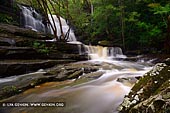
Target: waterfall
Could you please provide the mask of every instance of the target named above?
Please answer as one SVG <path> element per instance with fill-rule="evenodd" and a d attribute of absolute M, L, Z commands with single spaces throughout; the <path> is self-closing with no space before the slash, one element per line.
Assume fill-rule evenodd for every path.
<path fill-rule="evenodd" d="M 62 28 L 64 35 L 69 34 L 68 39 L 69 43 L 76 44 L 78 45 L 79 54 L 81 55 L 84 53 L 80 50 L 82 50 L 82 46 L 80 45 L 83 45 L 86 51 L 84 52 L 88 53 L 89 59 L 96 60 L 103 60 L 117 58 L 126 58 L 125 54 L 124 56 L 122 50 L 120 47 L 110 47 L 94 46 L 88 45 L 90 46 L 84 45 L 80 42 L 78 42 L 73 31 L 69 26 L 64 18 L 60 17 Z M 36 12 L 36 10 L 31 7 L 28 7 L 19 5 L 20 9 L 21 8 L 24 18 L 24 24 L 25 28 L 31 28 L 32 30 L 44 32 L 47 31 L 51 34 L 55 34 L 54 33 L 51 26 L 48 23 L 47 26 L 48 30 L 46 30 L 46 28 L 42 21 L 42 16 Z M 60 25 L 59 21 L 56 15 L 50 15 L 49 13 L 48 17 L 54 29 L 54 24 L 55 24 L 57 31 L 57 36 L 59 37 L 61 36 L 61 32 Z M 54 19 L 54 23 L 52 19 L 52 17 Z"/>
<path fill-rule="evenodd" d="M 89 45 L 89 46 L 86 45 L 85 47 L 87 51 L 89 58 L 93 60 L 110 60 L 116 58 L 126 58 L 125 54 L 124 56 L 122 50 L 120 47 L 107 47 L 97 46 L 93 46 Z"/>
<path fill-rule="evenodd" d="M 72 41 L 70 42 L 74 41 L 78 41 L 77 40 L 73 31 L 72 31 L 64 18 L 60 17 L 61 22 L 62 26 L 62 29 L 65 36 L 66 34 L 69 30 L 70 29 L 68 41 Z M 56 15 L 48 15 L 50 21 L 53 27 L 54 27 L 54 23 L 56 25 L 57 31 L 57 36 L 60 37 L 61 36 L 61 32 L 60 25 L 59 21 Z M 54 34 L 54 33 L 50 25 L 49 26 L 48 24 L 49 28 L 50 31 L 48 31 L 52 34 Z M 55 23 L 52 21 L 52 17 L 54 19 Z"/>
<path fill-rule="evenodd" d="M 45 26 L 42 21 L 43 21 L 42 17 L 36 10 L 31 7 L 28 7 L 20 5 L 19 6 L 22 11 L 22 14 L 24 18 L 24 27 L 27 28 L 31 29 L 35 31 L 45 32 Z"/>
<path fill-rule="evenodd" d="M 41 15 L 34 9 L 32 7 L 28 7 L 20 5 L 19 6 L 22 11 L 22 13 L 24 21 L 24 27 L 27 28 L 31 29 L 35 31 L 44 32 L 48 31 L 50 34 L 54 34 L 54 33 L 50 25 L 47 25 L 48 28 L 46 29 L 45 25 L 43 23 L 43 19 Z M 66 35 L 68 31 L 69 31 L 68 41 L 76 41 L 76 38 L 74 33 L 67 23 L 66 24 L 66 20 L 64 18 L 60 17 L 61 22 L 62 26 L 62 28 L 64 35 Z M 54 27 L 54 24 L 55 23 L 57 30 L 57 36 L 60 37 L 61 35 L 61 31 L 59 21 L 57 17 L 55 16 L 57 15 L 50 15 L 49 13 L 48 17 L 53 27 Z M 54 22 L 53 24 L 52 17 L 54 20 Z M 70 29 L 70 32 L 69 30 Z"/>

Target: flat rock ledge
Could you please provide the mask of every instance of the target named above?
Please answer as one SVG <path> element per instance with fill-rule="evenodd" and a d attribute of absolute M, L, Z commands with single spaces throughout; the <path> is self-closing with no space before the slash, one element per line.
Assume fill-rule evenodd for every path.
<path fill-rule="evenodd" d="M 67 63 L 65 64 L 59 64 L 53 67 L 46 69 L 41 69 L 36 72 L 20 75 L 16 76 L 12 76 L 7 78 L 2 78 L 4 79 L 0 80 L 0 100 L 3 99 L 7 98 L 14 95 L 21 93 L 28 89 L 33 88 L 43 83 L 49 82 L 53 82 L 57 81 L 58 82 L 68 80 L 75 80 L 76 82 L 75 84 L 81 83 L 85 81 L 88 81 L 99 78 L 101 75 L 102 77 L 103 72 L 97 71 L 103 66 L 90 63 Z M 20 63 L 23 63 L 24 65 L 24 61 Z"/>
<path fill-rule="evenodd" d="M 67 63 L 74 62 L 74 60 L 52 60 L 48 59 L 46 60 L 42 60 L 38 59 L 40 60 L 0 60 L 0 78 L 2 78 L 6 77 L 19 75 L 28 73 L 38 71 L 36 70 L 50 68 L 59 64 L 63 64 Z"/>

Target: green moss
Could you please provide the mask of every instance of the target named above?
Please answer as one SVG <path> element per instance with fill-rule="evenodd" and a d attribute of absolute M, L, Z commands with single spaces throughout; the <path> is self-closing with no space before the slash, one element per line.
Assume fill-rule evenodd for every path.
<path fill-rule="evenodd" d="M 16 92 L 17 90 L 18 89 L 14 86 L 4 86 L 6 87 L 2 88 L 3 92 L 7 93 L 10 92 Z"/>
<path fill-rule="evenodd" d="M 139 113 L 139 110 L 135 108 L 132 108 L 129 113 Z"/>
<path fill-rule="evenodd" d="M 159 112 L 162 107 L 165 103 L 163 101 L 159 102 L 156 101 L 160 99 L 157 97 L 162 96 L 164 100 L 165 99 L 169 99 L 170 97 L 170 77 L 169 79 L 170 73 L 170 66 L 169 66 L 164 63 L 157 63 L 150 72 L 146 73 L 143 77 L 139 79 L 138 83 L 136 83 L 127 97 L 128 97 L 130 102 L 132 102 L 135 98 L 135 96 L 139 96 L 138 97 L 139 102 L 138 100 L 135 104 L 133 104 L 128 107 L 122 105 L 124 104 L 121 104 L 122 109 L 126 112 L 134 113 L 138 113 L 138 111 L 149 110 L 150 105 L 153 105 L 153 102 L 158 102 L 156 103 L 155 104 L 156 108 L 154 108 L 155 110 Z M 161 103 L 162 102 L 164 103 Z M 152 108 L 151 109 L 152 111 Z M 142 110 L 139 110 L 140 109 Z"/>
<path fill-rule="evenodd" d="M 0 13 L 0 23 L 5 23 L 10 24 L 14 22 L 13 18 L 10 16 L 9 15 Z"/>
<path fill-rule="evenodd" d="M 162 84 L 155 92 L 154 94 L 157 94 L 164 90 L 168 87 L 170 87 L 170 80 L 169 82 L 170 79 L 166 79 L 168 80 Z"/>
<path fill-rule="evenodd" d="M 164 89 L 162 86 L 162 85 L 166 85 L 163 87 L 167 87 L 168 83 L 165 82 L 168 80 L 169 80 L 169 72 L 168 70 L 170 69 L 169 66 L 165 66 L 161 71 L 155 71 L 160 74 L 154 75 L 152 74 L 156 73 L 152 70 L 145 75 L 145 76 L 140 79 L 138 83 L 136 83 L 134 87 L 132 89 L 133 92 L 131 93 L 136 92 L 138 92 L 142 87 L 144 90 L 142 97 L 143 96 L 142 98 L 148 98 L 150 96 L 155 94 L 159 92 L 159 90 Z"/>
<path fill-rule="evenodd" d="M 19 91 L 17 87 L 15 86 L 6 86 L 4 87 L 3 87 L 1 92 L 0 93 L 0 99 L 6 98 L 14 95 L 19 93 Z"/>
<path fill-rule="evenodd" d="M 139 91 L 139 89 L 143 88 L 143 86 L 147 84 L 148 80 L 150 80 L 150 76 L 146 76 L 151 72 L 147 72 L 149 73 L 147 74 L 143 77 L 139 79 L 139 80 L 132 89 L 132 91 L 137 92 L 135 91 Z"/>
<path fill-rule="evenodd" d="M 83 71 L 81 70 L 79 71 L 77 71 L 73 73 L 66 78 L 71 79 L 77 78 L 83 74 Z"/>
<path fill-rule="evenodd" d="M 33 42 L 33 43 L 32 47 L 36 49 L 38 49 L 36 50 L 40 53 L 43 53 L 48 54 L 52 48 L 46 46 L 45 43 L 35 42 L 37 41 Z"/>

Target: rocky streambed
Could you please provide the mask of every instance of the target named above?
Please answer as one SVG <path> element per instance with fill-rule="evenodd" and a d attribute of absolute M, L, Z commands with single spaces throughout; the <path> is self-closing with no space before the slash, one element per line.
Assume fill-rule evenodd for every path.
<path fill-rule="evenodd" d="M 79 64 L 75 63 L 59 64 L 60 61 L 55 61 L 57 62 L 55 66 L 51 68 L 47 69 L 41 69 L 35 72 L 25 74 L 14 76 L 3 78 L 0 79 L 0 97 L 1 99 L 17 94 L 22 92 L 26 90 L 31 88 L 36 87 L 36 86 L 46 82 L 56 82 L 68 80 L 77 79 L 81 76 L 84 78 L 79 81 L 86 81 L 94 79 L 99 77 L 104 73 L 102 72 L 97 72 L 101 67 L 102 69 L 102 65 L 97 65 L 90 63 L 81 63 Z M 53 61 L 52 61 L 53 63 L 55 62 Z M 62 61 L 61 61 L 62 63 L 64 62 Z M 32 69 L 34 67 L 33 65 Z M 46 62 L 48 62 L 47 60 Z M 45 66 L 44 64 L 43 66 Z"/>
<path fill-rule="evenodd" d="M 1 94 L 3 98 L 4 96 L 12 93 L 15 94 L 15 92 L 20 91 L 20 94 L 11 97 L 6 99 L 1 100 L 1 102 L 65 102 L 66 106 L 62 108 L 58 107 L 42 107 L 38 108 L 34 107 L 3 107 L 1 111 L 5 113 L 10 113 L 14 112 L 16 113 L 25 112 L 29 113 L 30 112 L 35 112 L 39 113 L 45 111 L 48 113 L 54 113 L 58 112 L 67 113 L 73 112 L 74 113 L 85 113 L 83 112 L 92 113 L 105 113 L 118 112 L 117 109 L 118 105 L 122 102 L 124 95 L 128 93 L 130 89 L 139 78 L 146 72 L 150 69 L 150 66 L 145 66 L 139 63 L 124 61 L 107 61 L 103 62 L 99 61 L 81 61 L 83 62 L 78 62 L 65 64 L 61 64 L 44 70 L 40 70 L 35 73 L 32 73 L 24 75 L 18 76 L 14 80 L 2 83 L 0 86 L 12 86 L 10 87 L 2 87 Z"/>
<path fill-rule="evenodd" d="M 0 24 L 0 97 L 1 107 L 0 112 L 5 113 L 22 113 L 20 112 L 29 113 L 44 113 L 42 112 L 51 113 L 61 112 L 64 113 L 115 113 L 119 112 L 126 113 L 137 113 L 142 111 L 151 113 L 158 112 L 169 112 L 169 77 L 170 75 L 169 60 L 155 65 L 153 69 L 151 61 L 160 62 L 163 60 L 149 60 L 153 58 L 149 58 L 141 56 L 135 57 L 128 57 L 125 59 L 119 59 L 99 61 L 87 61 L 88 57 L 85 55 L 79 55 L 80 49 L 77 47 L 84 46 L 71 43 L 70 44 L 63 42 L 56 42 L 46 41 L 52 39 L 52 36 L 41 33 L 37 33 L 28 29 L 20 28 L 12 25 Z M 58 107 L 2 107 L 2 103 L 6 102 L 65 102 L 66 106 L 62 108 Z"/>

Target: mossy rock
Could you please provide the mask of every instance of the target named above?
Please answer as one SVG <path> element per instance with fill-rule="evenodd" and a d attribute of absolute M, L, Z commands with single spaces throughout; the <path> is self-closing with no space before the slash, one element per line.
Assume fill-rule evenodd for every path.
<path fill-rule="evenodd" d="M 125 97 L 123 102 L 119 107 L 120 112 L 123 113 L 137 113 L 141 111 L 146 111 L 146 112 L 150 110 L 154 112 L 156 111 L 157 113 L 161 109 L 163 109 L 162 106 L 166 106 L 168 100 L 167 99 L 163 99 L 164 100 L 162 101 L 166 103 L 164 104 L 160 107 L 160 109 L 156 109 L 156 108 L 157 107 L 152 104 L 156 101 L 159 100 L 161 101 L 162 99 L 161 99 L 157 97 L 163 96 L 164 92 L 168 90 L 170 86 L 170 66 L 167 64 L 169 63 L 159 63 L 155 65 L 151 71 L 147 73 L 141 78 L 139 80 L 134 86 L 131 90 L 129 94 Z M 154 109 L 151 109 L 150 107 L 151 105 L 155 107 Z M 166 95 L 168 98 L 169 100 L 169 97 L 170 96 Z"/>
<path fill-rule="evenodd" d="M 73 73 L 66 78 L 70 79 L 75 79 L 76 77 L 76 79 L 83 74 L 83 70 L 78 70 L 80 71 L 77 71 Z"/>

